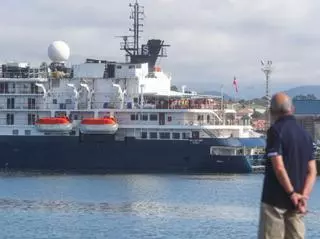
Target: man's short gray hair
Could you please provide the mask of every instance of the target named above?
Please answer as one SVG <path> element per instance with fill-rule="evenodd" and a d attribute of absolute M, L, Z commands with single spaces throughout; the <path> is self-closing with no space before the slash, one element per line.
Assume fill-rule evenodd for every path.
<path fill-rule="evenodd" d="M 281 103 L 277 102 L 275 96 L 273 96 L 271 100 L 271 103 L 270 108 L 273 113 L 278 113 L 282 114 L 291 113 L 293 108 L 293 104 L 291 99 L 290 97 L 286 97 L 284 101 Z"/>

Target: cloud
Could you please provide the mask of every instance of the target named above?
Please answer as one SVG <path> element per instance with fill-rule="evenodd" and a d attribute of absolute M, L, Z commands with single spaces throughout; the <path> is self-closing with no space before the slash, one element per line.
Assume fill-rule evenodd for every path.
<path fill-rule="evenodd" d="M 271 79 L 272 89 L 276 90 L 302 84 L 315 84 L 320 75 L 318 68 L 318 53 L 320 49 L 320 34 L 317 30 L 316 24 L 320 19 L 318 12 L 320 5 L 319 1 L 287 0 L 197 0 L 140 0 L 141 4 L 145 6 L 145 26 L 143 36 L 145 41 L 149 38 L 161 38 L 171 45 L 168 51 L 169 58 L 160 60 L 164 69 L 171 72 L 174 76 L 173 83 L 179 85 L 186 84 L 199 90 L 211 88 L 218 89 L 221 84 L 226 84 L 226 90 L 232 92 L 232 79 L 236 74 L 242 95 L 252 94 L 252 85 L 256 88 L 255 93 L 264 94 L 264 76 L 260 69 L 260 59 L 271 59 L 274 63 L 274 71 Z M 79 0 L 58 0 L 54 1 L 42 0 L 4 0 L 0 12 L 2 19 L 0 23 L 0 61 L 15 60 L 41 62 L 47 59 L 47 46 L 54 40 L 61 39 L 67 41 L 73 51 L 71 60 L 78 61 L 87 57 L 95 57 L 119 60 L 124 60 L 123 54 L 119 49 L 119 39 L 114 37 L 127 34 L 130 26 L 128 0 L 93 0 L 89 1 Z"/>

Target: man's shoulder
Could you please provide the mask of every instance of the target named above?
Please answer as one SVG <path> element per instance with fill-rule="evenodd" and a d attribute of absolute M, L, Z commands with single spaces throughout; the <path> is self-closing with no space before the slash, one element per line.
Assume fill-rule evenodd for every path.
<path fill-rule="evenodd" d="M 274 132 L 279 133 L 283 131 L 296 131 L 300 133 L 306 134 L 307 135 L 309 134 L 302 125 L 297 122 L 295 118 L 290 119 L 292 120 L 287 120 L 275 122 L 270 128 L 270 131 Z"/>
<path fill-rule="evenodd" d="M 302 141 L 298 139 L 305 139 L 304 141 L 307 143 L 313 142 L 311 134 L 300 124 L 295 120 L 290 120 L 286 121 L 282 121 L 276 122 L 271 126 L 270 127 L 267 133 L 268 136 L 273 138 L 274 136 L 283 140 L 287 140 L 288 136 L 291 140 L 292 139 L 292 135 L 296 135 L 298 137 L 294 137 L 295 140 Z"/>
<path fill-rule="evenodd" d="M 283 123 L 282 125 L 281 122 L 276 122 L 270 126 L 267 132 L 267 136 L 272 137 L 280 135 L 281 132 L 283 127 Z"/>

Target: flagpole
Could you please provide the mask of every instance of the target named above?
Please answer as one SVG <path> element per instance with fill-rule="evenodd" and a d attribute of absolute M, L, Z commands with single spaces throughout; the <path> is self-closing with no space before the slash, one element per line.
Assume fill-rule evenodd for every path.
<path fill-rule="evenodd" d="M 225 120 L 224 107 L 224 87 L 223 83 L 220 87 L 221 93 L 220 91 L 221 95 L 221 108 L 220 106 L 222 113 L 223 126 L 225 124 Z"/>
<path fill-rule="evenodd" d="M 238 92 L 238 86 L 236 78 L 236 76 L 234 76 L 233 84 L 234 90 L 234 103 L 236 103 L 236 95 Z"/>

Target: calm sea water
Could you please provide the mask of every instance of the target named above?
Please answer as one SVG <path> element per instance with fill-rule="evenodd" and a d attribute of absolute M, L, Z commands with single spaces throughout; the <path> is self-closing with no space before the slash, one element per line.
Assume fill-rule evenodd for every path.
<path fill-rule="evenodd" d="M 140 239 L 149 238 L 194 238 L 198 239 L 217 238 L 256 238 L 261 190 L 263 175 L 229 176 L 188 176 L 166 175 L 122 175 L 88 176 L 60 175 L 49 176 L 43 175 L 1 175 L 0 180 L 0 238 L 20 239 L 55 238 L 53 239 L 84 238 Z M 320 182 L 317 183 L 309 204 L 311 213 L 305 217 L 308 233 L 308 238 L 319 238 L 320 232 Z"/>

